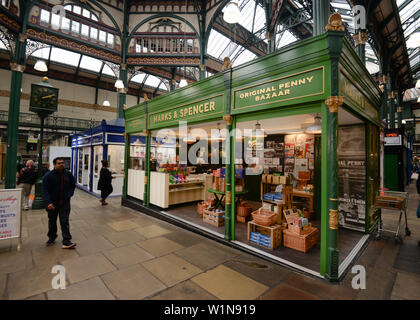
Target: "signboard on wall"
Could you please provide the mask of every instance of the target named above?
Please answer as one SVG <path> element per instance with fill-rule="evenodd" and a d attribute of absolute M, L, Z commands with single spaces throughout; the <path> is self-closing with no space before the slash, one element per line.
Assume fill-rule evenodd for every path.
<path fill-rule="evenodd" d="M 0 191 L 0 240 L 10 239 L 17 238 L 21 236 L 21 201 L 22 189 L 5 189 Z"/>
<path fill-rule="evenodd" d="M 385 136 L 384 140 L 385 144 L 385 146 L 401 146 L 402 144 L 402 136 L 400 135 L 396 135 L 398 136 Z"/>
<path fill-rule="evenodd" d="M 219 117 L 222 117 L 225 112 L 224 94 L 220 94 L 212 97 L 190 103 L 165 110 L 166 111 L 153 112 L 149 114 L 149 118 L 148 127 L 152 129 L 154 128 L 167 127 L 174 125 L 178 125 L 179 120 L 193 122 Z"/>
<path fill-rule="evenodd" d="M 312 97 L 317 95 L 321 95 L 325 93 L 325 75 L 324 66 L 300 72 L 257 84 L 234 90 L 234 96 L 233 111 L 243 110 L 248 112 L 261 106 L 265 106 L 268 104 L 277 103 L 285 101 L 290 101 L 306 97 Z"/>
<path fill-rule="evenodd" d="M 343 227 L 356 230 L 365 231 L 366 205 L 366 150 L 365 125 L 343 126 L 339 128 L 338 152 L 339 156 L 339 224 Z"/>

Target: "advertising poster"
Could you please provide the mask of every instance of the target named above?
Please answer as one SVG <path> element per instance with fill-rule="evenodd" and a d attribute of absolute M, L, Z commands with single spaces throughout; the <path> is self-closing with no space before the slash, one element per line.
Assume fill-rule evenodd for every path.
<path fill-rule="evenodd" d="M 338 153 L 339 157 L 339 222 L 340 226 L 351 229 L 365 231 L 366 199 L 366 166 L 365 157 L 366 157 L 365 129 L 364 125 L 357 125 L 353 126 L 339 127 Z"/>
<path fill-rule="evenodd" d="M 5 190 L 0 190 L 0 241 L 2 240 L 20 237 L 20 225 L 21 221 L 20 217 L 21 211 L 21 189 L 9 189 Z"/>

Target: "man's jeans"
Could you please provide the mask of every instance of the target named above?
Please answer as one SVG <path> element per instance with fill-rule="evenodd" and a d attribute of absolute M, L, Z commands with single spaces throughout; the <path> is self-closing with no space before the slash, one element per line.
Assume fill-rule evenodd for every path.
<path fill-rule="evenodd" d="M 49 221 L 49 228 L 48 235 L 49 239 L 54 241 L 57 237 L 57 216 L 60 220 L 61 229 L 63 240 L 63 244 L 70 241 L 72 237 L 70 233 L 69 218 L 70 212 L 71 210 L 70 205 L 70 200 L 60 206 L 56 206 L 53 211 L 47 209 Z"/>

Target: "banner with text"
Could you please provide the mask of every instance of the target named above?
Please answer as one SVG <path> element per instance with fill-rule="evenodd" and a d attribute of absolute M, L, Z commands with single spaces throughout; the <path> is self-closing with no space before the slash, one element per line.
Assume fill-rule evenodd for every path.
<path fill-rule="evenodd" d="M 21 221 L 20 217 L 21 213 L 21 189 L 5 189 L 0 191 L 0 240 L 15 238 L 20 237 L 20 225 Z"/>

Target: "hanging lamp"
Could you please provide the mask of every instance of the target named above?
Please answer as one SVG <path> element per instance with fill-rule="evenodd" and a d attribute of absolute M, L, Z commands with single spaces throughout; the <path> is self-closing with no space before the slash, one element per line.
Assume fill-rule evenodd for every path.
<path fill-rule="evenodd" d="M 264 138 L 268 136 L 267 135 L 264 131 L 265 130 L 261 128 L 261 125 L 257 119 L 257 122 L 255 126 L 255 137 L 259 138 L 264 137 Z M 263 134 L 261 134 L 261 131 L 263 131 Z"/>
<path fill-rule="evenodd" d="M 46 64 L 44 60 L 38 60 L 35 64 L 34 69 L 41 72 L 47 72 L 48 70 L 47 64 Z"/>
<path fill-rule="evenodd" d="M 235 1 L 230 1 L 226 6 L 224 10 L 223 18 L 226 22 L 231 24 L 238 23 L 241 17 L 241 13 L 237 2 Z"/>
<path fill-rule="evenodd" d="M 320 134 L 322 133 L 321 118 L 318 113 L 315 117 L 315 121 L 313 125 L 309 126 L 305 131 L 305 133 L 310 134 Z"/>
<path fill-rule="evenodd" d="M 122 80 L 118 79 L 115 84 L 115 87 L 118 89 L 122 89 L 124 88 L 124 84 Z"/>

